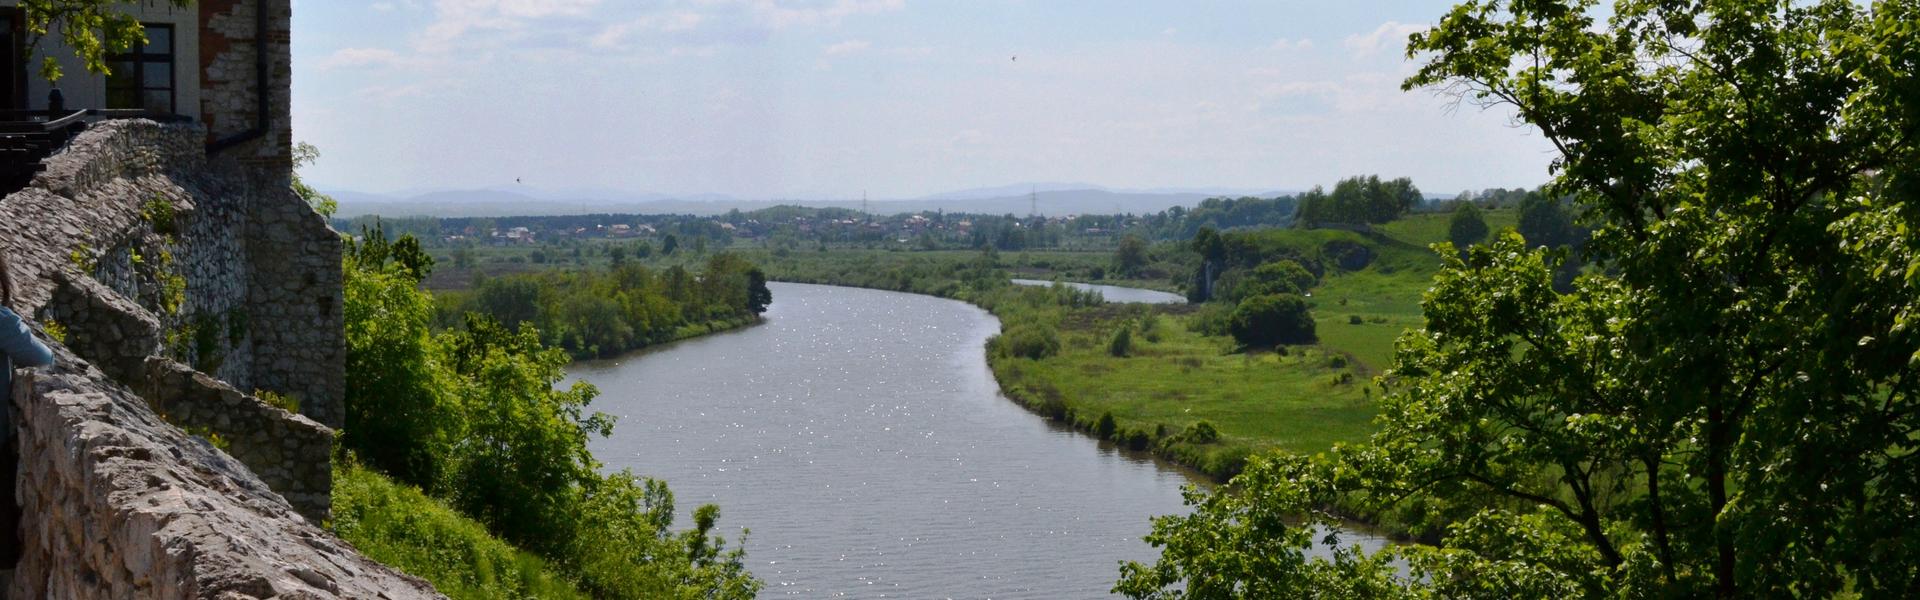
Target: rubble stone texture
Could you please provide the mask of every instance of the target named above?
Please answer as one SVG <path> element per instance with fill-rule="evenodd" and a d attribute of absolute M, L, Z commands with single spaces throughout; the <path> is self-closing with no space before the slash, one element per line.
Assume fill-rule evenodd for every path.
<path fill-rule="evenodd" d="M 11 396 L 22 459 L 18 485 L 25 549 L 9 598 L 438 598 L 429 586 L 372 562 L 315 525 L 327 518 L 330 503 L 332 428 L 344 419 L 341 239 L 270 169 L 224 155 L 208 159 L 202 126 L 121 120 L 96 123 L 52 158 L 30 187 L 0 199 L 0 247 L 12 260 L 16 309 L 38 326 L 65 330 L 59 365 L 18 386 Z M 254 390 L 273 391 L 297 400 L 301 415 L 272 406 L 252 394 Z"/>
<path fill-rule="evenodd" d="M 186 434 L 161 419 L 144 401 L 65 348 L 56 347 L 57 366 L 17 379 L 14 392 L 20 423 L 22 534 L 27 547 L 7 597 L 89 599 L 170 598 L 389 599 L 444 598 L 423 581 L 397 573 L 363 556 L 305 518 L 243 465 L 205 440 Z"/>

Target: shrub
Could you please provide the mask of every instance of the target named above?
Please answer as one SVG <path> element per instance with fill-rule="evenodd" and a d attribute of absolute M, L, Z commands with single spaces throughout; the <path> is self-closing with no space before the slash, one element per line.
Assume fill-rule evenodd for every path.
<path fill-rule="evenodd" d="M 1229 320 L 1229 331 L 1237 342 L 1249 346 L 1265 346 L 1281 344 L 1310 343 L 1317 339 L 1314 322 L 1311 317 L 1307 302 L 1301 296 L 1290 294 L 1277 294 L 1252 297 L 1244 301 L 1233 311 Z"/>
<path fill-rule="evenodd" d="M 1230 321 L 1234 309 L 1233 305 L 1220 302 L 1210 302 L 1202 305 L 1188 317 L 1187 325 L 1190 330 L 1205 335 L 1227 335 L 1230 331 Z"/>
<path fill-rule="evenodd" d="M 1364 321 L 1362 317 L 1358 315 L 1349 315 L 1348 321 L 1350 325 L 1360 325 L 1364 323 Z"/>
<path fill-rule="evenodd" d="M 1129 355 L 1132 346 L 1130 327 L 1123 326 L 1116 333 L 1109 344 L 1108 351 L 1111 356 L 1124 358 Z"/>
<path fill-rule="evenodd" d="M 1094 433 L 1101 439 L 1113 439 L 1117 428 L 1115 420 L 1110 412 L 1105 412 L 1100 417 L 1094 429 Z"/>
<path fill-rule="evenodd" d="M 1217 442 L 1219 437 L 1217 430 L 1210 422 L 1203 420 L 1189 425 L 1182 434 L 1182 438 L 1189 443 L 1198 444 L 1205 444 Z"/>
<path fill-rule="evenodd" d="M 1003 356 L 1034 359 L 1043 359 L 1057 354 L 1061 346 L 1057 332 L 1050 326 L 1030 322 L 1015 324 L 1002 334 L 994 337 L 991 344 L 996 352 Z"/>

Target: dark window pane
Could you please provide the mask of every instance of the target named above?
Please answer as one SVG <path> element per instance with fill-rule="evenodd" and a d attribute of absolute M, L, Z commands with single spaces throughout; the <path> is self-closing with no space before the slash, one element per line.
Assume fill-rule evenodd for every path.
<path fill-rule="evenodd" d="M 172 90 L 145 90 L 143 94 L 143 104 L 140 108 L 155 111 L 170 113 L 174 112 L 172 104 Z"/>
<path fill-rule="evenodd" d="M 107 87 L 112 88 L 131 88 L 138 87 L 137 73 L 134 62 L 117 60 L 107 63 L 110 73 L 107 78 Z"/>
<path fill-rule="evenodd" d="M 141 86 L 149 88 L 173 88 L 172 64 L 168 62 L 150 62 L 145 62 Z"/>
<path fill-rule="evenodd" d="M 142 51 L 143 53 L 172 55 L 172 27 L 147 26 L 145 32 L 148 40 Z"/>
<path fill-rule="evenodd" d="M 115 109 L 139 108 L 139 91 L 132 89 L 108 89 L 107 94 L 107 103 L 106 108 Z"/>

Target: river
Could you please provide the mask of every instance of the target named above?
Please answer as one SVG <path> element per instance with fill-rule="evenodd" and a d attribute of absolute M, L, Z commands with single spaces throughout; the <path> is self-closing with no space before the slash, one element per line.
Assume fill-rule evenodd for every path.
<path fill-rule="evenodd" d="M 1137 288 L 1091 284 L 1076 282 L 1060 282 L 1077 289 L 1100 292 L 1106 301 L 1118 303 L 1183 304 L 1188 301 L 1184 296 L 1168 292 Z M 1012 279 L 1013 284 L 1031 286 L 1050 286 L 1056 282 L 1050 281 L 1027 279 Z"/>
<path fill-rule="evenodd" d="M 748 566 L 767 583 L 764 597 L 1057 599 L 1106 597 L 1122 560 L 1152 561 L 1156 551 L 1142 541 L 1151 516 L 1184 512 L 1180 489 L 1197 480 L 1182 470 L 1051 424 L 1001 396 L 984 360 L 983 343 L 999 329 L 996 318 L 969 304 L 926 296 L 842 287 L 773 283 L 774 300 L 762 325 L 678 343 L 615 360 L 577 364 L 572 373 L 602 390 L 593 408 L 621 417 L 613 436 L 593 442 L 592 451 L 608 467 L 668 480 L 677 497 L 680 528 L 691 527 L 687 512 L 701 503 L 721 504 L 720 528 L 730 539 L 749 526 Z"/>

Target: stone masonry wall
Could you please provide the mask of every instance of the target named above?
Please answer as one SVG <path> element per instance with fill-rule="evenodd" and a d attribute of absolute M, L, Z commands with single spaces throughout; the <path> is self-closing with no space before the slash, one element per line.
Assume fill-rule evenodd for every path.
<path fill-rule="evenodd" d="M 20 431 L 20 497 L 25 517 L 21 533 L 26 547 L 6 597 L 81 599 L 165 598 L 246 599 L 443 599 L 426 583 L 369 560 L 298 513 L 249 470 L 207 442 L 185 434 L 161 419 L 143 400 L 64 347 L 55 345 L 57 366 L 18 377 L 12 394 Z"/>
<path fill-rule="evenodd" d="M 103 335 L 91 341 L 75 341 L 76 350 L 100 362 L 106 372 L 127 381 L 144 373 L 145 356 L 161 354 L 213 375 L 239 389 L 272 391 L 297 399 L 303 414 L 333 428 L 343 423 L 345 342 L 342 336 L 340 240 L 290 188 L 269 186 L 272 179 L 230 160 L 208 160 L 200 143 L 204 131 L 194 126 L 127 120 L 100 122 L 51 159 L 32 185 L 0 202 L 0 247 L 11 251 L 22 307 L 28 314 Z M 91 307 L 115 306 L 106 316 L 83 314 Z M 110 361 L 103 351 L 123 355 Z"/>
<path fill-rule="evenodd" d="M 224 449 L 303 515 L 320 519 L 330 514 L 331 454 L 333 431 L 307 418 L 270 405 L 204 373 L 168 359 L 150 356 L 146 361 L 146 377 L 133 389 L 166 421 L 189 431 L 218 435 Z"/>
<path fill-rule="evenodd" d="M 274 178 L 232 160 L 208 160 L 202 145 L 204 128 L 139 120 L 97 122 L 54 158 L 28 188 L 0 199 L 0 249 L 12 259 L 16 310 L 64 333 L 73 351 L 93 362 L 110 380 L 140 391 L 176 425 L 225 442 L 230 452 L 311 519 L 326 519 L 330 504 L 332 431 L 321 423 L 341 423 L 345 348 L 342 329 L 339 238 L 288 187 L 262 187 Z M 293 397 L 305 416 L 286 413 L 247 392 L 258 389 Z"/>

